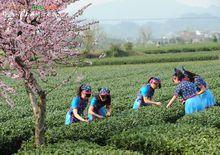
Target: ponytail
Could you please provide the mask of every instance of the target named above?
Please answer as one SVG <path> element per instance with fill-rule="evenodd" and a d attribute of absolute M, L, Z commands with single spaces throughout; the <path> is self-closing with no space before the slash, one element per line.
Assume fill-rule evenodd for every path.
<path fill-rule="evenodd" d="M 194 82 L 196 77 L 198 76 L 198 75 L 187 70 L 182 66 L 182 70 L 184 71 L 184 76 L 189 78 L 190 82 Z"/>

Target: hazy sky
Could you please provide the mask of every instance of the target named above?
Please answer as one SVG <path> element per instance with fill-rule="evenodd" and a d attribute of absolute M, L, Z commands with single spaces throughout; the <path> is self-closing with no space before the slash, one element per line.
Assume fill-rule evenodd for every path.
<path fill-rule="evenodd" d="M 84 15 L 86 18 L 93 19 L 114 19 L 137 18 L 174 18 L 179 17 L 184 14 L 192 13 L 201 14 L 208 13 L 216 16 L 220 16 L 220 0 L 81 0 L 81 1 L 69 6 L 68 10 L 70 13 L 75 11 L 82 6 L 89 3 L 93 4 L 86 11 Z"/>

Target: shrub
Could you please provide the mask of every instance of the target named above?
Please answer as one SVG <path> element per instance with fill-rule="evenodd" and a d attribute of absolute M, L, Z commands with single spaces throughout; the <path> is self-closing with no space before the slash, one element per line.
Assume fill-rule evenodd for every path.
<path fill-rule="evenodd" d="M 210 128 L 198 126 L 166 124 L 161 125 L 156 125 L 158 126 L 153 125 L 146 128 L 142 128 L 130 130 L 118 135 L 113 136 L 109 141 L 110 144 L 121 149 L 136 151 L 138 151 L 144 154 L 202 154 L 217 154 L 220 150 L 219 144 L 220 142 L 219 135 L 220 137 L 220 130 L 214 128 Z"/>
<path fill-rule="evenodd" d="M 106 52 L 107 56 L 114 57 L 119 57 L 128 56 L 128 53 L 122 50 L 120 46 L 120 45 L 115 44 L 111 44 L 110 47 L 111 48 L 107 51 Z"/>
<path fill-rule="evenodd" d="M 29 155 L 36 154 L 60 154 L 64 155 L 75 154 L 73 155 L 90 154 L 96 155 L 105 154 L 114 155 L 119 154 L 132 155 L 136 155 L 140 154 L 136 152 L 126 151 L 119 150 L 113 147 L 103 147 L 93 143 L 84 141 L 72 141 L 68 140 L 62 143 L 50 144 L 46 146 L 41 147 L 36 149 L 32 148 L 33 149 L 28 148 L 24 148 L 17 153 L 19 155 L 25 154 L 26 155 L 31 154 Z"/>
<path fill-rule="evenodd" d="M 123 44 L 123 46 L 126 52 L 128 52 L 132 51 L 133 47 L 133 43 L 131 42 L 127 42 Z"/>
<path fill-rule="evenodd" d="M 215 127 L 220 128 L 220 118 L 216 116 L 218 116 L 220 112 L 220 107 L 218 106 L 214 107 L 212 107 L 208 109 L 204 112 L 197 113 L 193 115 L 187 115 L 183 117 L 176 122 L 179 124 L 188 124 L 200 126 L 204 126 Z"/>

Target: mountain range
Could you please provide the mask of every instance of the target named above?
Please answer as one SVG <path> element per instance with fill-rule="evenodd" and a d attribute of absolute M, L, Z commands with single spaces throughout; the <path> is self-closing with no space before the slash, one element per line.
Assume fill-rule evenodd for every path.
<path fill-rule="evenodd" d="M 105 33 L 106 33 L 108 37 L 119 39 L 128 40 L 132 40 L 130 41 L 136 40 L 139 36 L 141 27 L 145 27 L 146 28 L 152 33 L 152 37 L 155 38 L 160 38 L 164 36 L 170 35 L 174 35 L 179 32 L 181 31 L 188 30 L 193 31 L 197 30 L 202 31 L 216 31 L 220 32 L 220 17 L 211 15 L 212 14 L 199 14 L 192 13 L 188 14 L 185 14 L 178 18 L 166 19 L 165 21 L 161 22 L 157 22 L 153 21 L 149 22 L 144 22 L 140 24 L 134 21 L 122 21 L 116 24 L 111 24 L 101 23 L 100 25 Z"/>

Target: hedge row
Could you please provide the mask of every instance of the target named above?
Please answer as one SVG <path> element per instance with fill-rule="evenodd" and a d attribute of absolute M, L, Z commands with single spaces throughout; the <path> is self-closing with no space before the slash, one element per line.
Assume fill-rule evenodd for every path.
<path fill-rule="evenodd" d="M 128 110 L 124 111 L 119 114 L 114 116 L 109 119 L 104 119 L 106 120 L 92 122 L 91 124 L 80 123 L 69 126 L 54 127 L 54 128 L 48 130 L 46 134 L 47 136 L 48 143 L 54 143 L 58 142 L 62 140 L 70 139 L 75 141 L 76 140 L 82 139 L 87 140 L 98 143 L 100 145 L 106 145 L 106 141 L 112 136 L 116 134 L 120 133 L 129 129 L 135 128 L 138 126 L 146 126 L 146 127 L 153 124 L 164 124 L 168 122 L 174 122 L 178 119 L 182 117 L 184 113 L 183 109 L 182 109 L 177 106 L 176 107 L 172 109 L 168 109 L 159 107 L 145 107 L 138 111 Z"/>
<path fill-rule="evenodd" d="M 193 125 L 185 125 L 167 124 L 163 124 L 165 125 L 150 126 L 146 128 L 142 128 L 126 131 L 119 135 L 114 136 L 108 141 L 110 145 L 123 149 L 127 150 L 138 151 L 144 154 L 202 154 L 218 154 L 220 151 L 220 140 L 219 138 L 220 134 L 220 130 L 214 128 L 204 127 Z"/>
<path fill-rule="evenodd" d="M 194 61 L 211 60 L 215 60 L 219 59 L 219 57 L 220 51 L 214 51 L 212 52 L 200 52 L 188 53 L 170 54 L 161 54 L 159 55 L 155 54 L 151 54 L 140 56 L 133 56 L 121 58 L 105 58 L 100 60 L 98 59 L 93 59 L 92 62 L 93 66 L 104 65 L 113 65 L 132 64 L 136 64 L 155 63 L 174 62 Z"/>
<path fill-rule="evenodd" d="M 34 125 L 33 121 L 31 117 L 28 118 L 27 118 L 16 120 L 10 120 L 6 122 L 8 123 L 2 122 L 0 124 L 1 128 L 0 129 L 0 154 L 4 154 L 4 155 L 13 153 L 17 151 L 20 147 L 22 143 L 22 141 L 27 140 L 33 135 L 34 131 Z"/>
<path fill-rule="evenodd" d="M 120 133 L 129 129 L 135 128 L 139 126 L 148 126 L 154 124 L 164 124 L 168 122 L 174 122 L 180 118 L 184 115 L 184 111 L 180 107 L 176 106 L 174 108 L 167 110 L 169 109 L 158 107 L 145 107 L 136 112 L 130 109 L 113 116 L 109 119 L 107 119 L 100 121 L 95 121 L 90 124 L 86 124 L 82 123 L 74 124 L 70 126 L 64 126 L 64 120 L 59 117 L 56 117 L 56 115 L 49 115 L 47 123 L 47 126 L 50 127 L 46 133 L 48 143 L 55 143 L 65 141 L 69 139 L 74 141 L 82 139 L 91 141 L 96 143 L 100 145 L 106 145 L 107 140 L 112 136 Z M 8 154 L 16 152 L 19 148 L 22 142 L 23 141 L 28 139 L 34 135 L 34 125 L 32 117 L 26 117 L 17 121 L 12 119 L 1 123 L 2 127 L 0 131 L 1 135 L 0 140 L 0 154 Z M 59 112 L 63 113 L 63 111 L 54 112 L 60 116 Z"/>
<path fill-rule="evenodd" d="M 218 117 L 220 112 L 220 108 L 219 106 L 215 106 L 213 107 L 212 107 L 208 109 L 204 112 L 198 113 L 193 114 L 195 115 L 187 115 L 183 117 L 176 122 L 179 124 L 184 124 L 197 125 L 202 126 L 215 127 L 220 128 L 220 118 Z"/>
<path fill-rule="evenodd" d="M 169 53 L 173 53 L 188 52 L 205 51 L 211 51 L 220 50 L 220 44 L 218 43 L 205 43 L 207 44 L 202 43 L 203 44 L 174 44 L 158 47 L 160 48 L 156 47 L 140 48 L 136 48 L 137 51 L 146 53 L 147 54 L 154 54 Z"/>
<path fill-rule="evenodd" d="M 69 140 L 68 140 L 63 143 L 59 143 L 47 145 L 37 149 L 31 149 L 27 146 L 25 146 L 27 147 L 22 149 L 24 150 L 17 153 L 19 155 L 31 155 L 36 154 L 41 155 L 45 154 L 46 155 L 50 154 L 57 155 L 70 155 L 68 154 L 81 155 L 83 154 L 88 155 L 99 155 L 103 154 L 114 155 L 136 155 L 140 154 L 140 153 L 128 151 L 123 151 L 109 146 L 105 147 L 89 142 L 83 141 L 79 141 L 73 142 Z"/>

